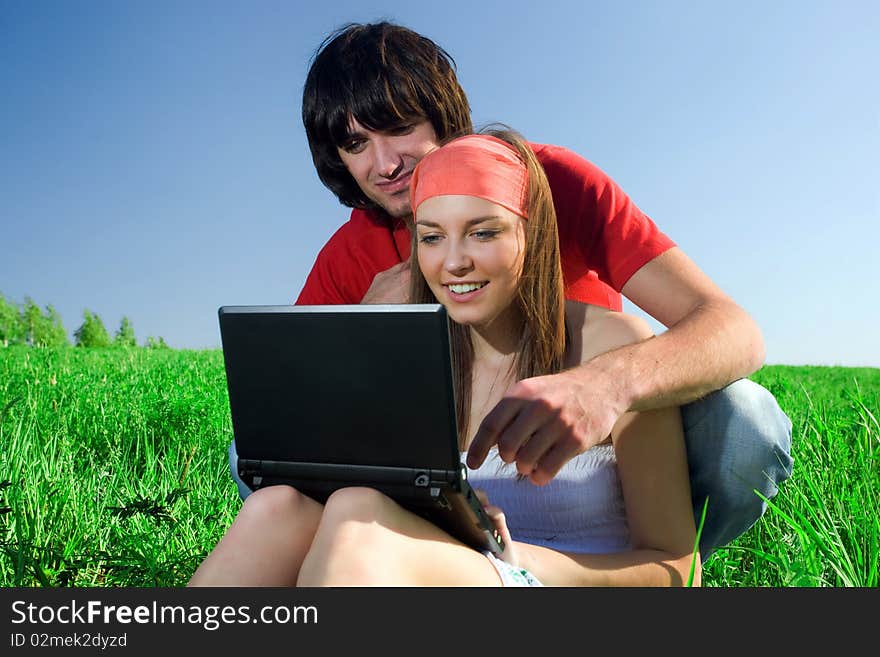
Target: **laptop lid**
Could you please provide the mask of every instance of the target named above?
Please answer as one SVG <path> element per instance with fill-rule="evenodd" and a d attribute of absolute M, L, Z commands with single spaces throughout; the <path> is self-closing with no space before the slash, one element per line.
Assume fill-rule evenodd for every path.
<path fill-rule="evenodd" d="M 466 470 L 460 462 L 447 314 L 440 304 L 406 305 L 268 306 L 223 306 L 218 311 L 240 477 L 254 487 L 287 482 L 320 501 L 334 490 L 347 485 L 365 485 L 377 488 L 477 549 L 501 554 L 505 544 L 466 480 Z"/>
<path fill-rule="evenodd" d="M 233 427 L 239 459 L 246 459 L 459 471 L 460 465 L 447 316 L 441 304 L 399 304 L 391 305 L 277 306 L 223 306 L 218 310 Z"/>

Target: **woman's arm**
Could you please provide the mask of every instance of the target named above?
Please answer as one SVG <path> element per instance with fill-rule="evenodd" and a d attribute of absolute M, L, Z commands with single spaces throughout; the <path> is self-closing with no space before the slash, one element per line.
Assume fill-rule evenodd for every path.
<path fill-rule="evenodd" d="M 681 418 L 678 406 L 647 411 L 626 413 L 614 425 L 611 434 L 617 459 L 618 469 L 633 549 L 625 552 L 599 555 L 561 553 L 547 548 L 517 543 L 517 553 L 520 565 L 532 572 L 547 585 L 636 586 L 680 586 L 687 583 L 692 563 L 695 567 L 693 585 L 700 585 L 700 555 L 694 553 L 695 531 Z M 615 312 L 601 312 L 591 309 L 582 333 L 581 359 L 590 359 L 599 353 L 652 337 L 646 323 L 639 318 Z"/>

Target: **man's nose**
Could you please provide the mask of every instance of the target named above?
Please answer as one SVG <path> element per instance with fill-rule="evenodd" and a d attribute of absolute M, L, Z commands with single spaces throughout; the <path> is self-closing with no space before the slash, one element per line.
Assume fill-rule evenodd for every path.
<path fill-rule="evenodd" d="M 381 137 L 374 140 L 374 146 L 373 150 L 375 171 L 381 176 L 385 178 L 392 179 L 400 173 L 403 166 L 403 159 L 391 141 Z"/>

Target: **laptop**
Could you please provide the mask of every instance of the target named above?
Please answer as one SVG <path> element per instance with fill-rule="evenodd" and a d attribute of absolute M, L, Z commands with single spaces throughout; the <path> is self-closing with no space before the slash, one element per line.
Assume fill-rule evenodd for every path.
<path fill-rule="evenodd" d="M 467 480 L 467 470 L 460 460 L 447 313 L 441 304 L 397 304 L 391 305 L 265 306 L 222 306 L 218 314 L 240 478 L 254 490 L 274 484 L 287 484 L 323 503 L 331 493 L 343 487 L 360 486 L 375 488 L 474 548 L 500 554 L 505 546 Z"/>

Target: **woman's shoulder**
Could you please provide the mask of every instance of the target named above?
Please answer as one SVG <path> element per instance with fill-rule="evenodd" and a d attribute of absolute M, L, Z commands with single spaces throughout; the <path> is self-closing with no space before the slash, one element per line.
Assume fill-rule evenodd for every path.
<path fill-rule="evenodd" d="M 566 320 L 571 340 L 571 358 L 572 364 L 578 364 L 601 354 L 626 345 L 642 341 L 654 335 L 647 322 L 638 316 L 593 305 L 566 300 Z"/>

